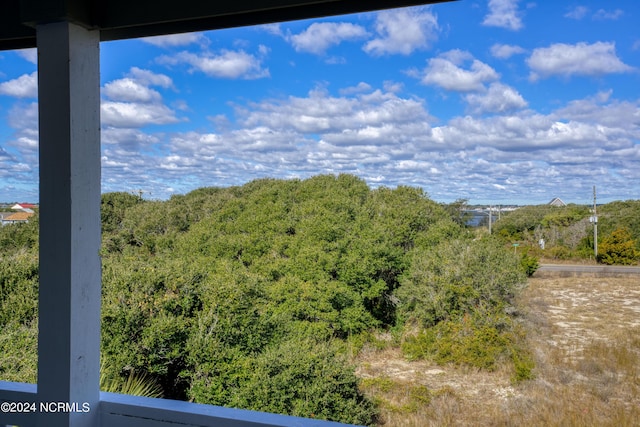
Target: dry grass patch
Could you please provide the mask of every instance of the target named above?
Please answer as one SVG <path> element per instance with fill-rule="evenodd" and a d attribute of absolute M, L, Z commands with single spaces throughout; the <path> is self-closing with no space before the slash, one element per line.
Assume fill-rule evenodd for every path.
<path fill-rule="evenodd" d="M 640 426 L 640 277 L 629 276 L 617 278 L 578 277 L 570 278 L 533 278 L 519 300 L 522 313 L 521 321 L 528 332 L 528 341 L 536 362 L 535 379 L 514 385 L 510 380 L 512 372 L 506 366 L 493 372 L 449 366 L 439 366 L 427 361 L 406 361 L 397 348 L 365 349 L 360 353 L 358 374 L 363 380 L 363 390 L 380 402 L 381 414 L 380 425 L 395 426 Z M 411 390 L 420 390 L 421 400 L 414 397 Z"/>

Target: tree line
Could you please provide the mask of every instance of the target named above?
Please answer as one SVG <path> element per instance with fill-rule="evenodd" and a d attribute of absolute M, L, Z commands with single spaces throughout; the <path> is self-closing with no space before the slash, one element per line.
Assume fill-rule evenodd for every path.
<path fill-rule="evenodd" d="M 525 206 L 504 215 L 494 226 L 494 233 L 506 241 L 520 242 L 532 255 L 563 260 L 574 259 L 595 259 L 593 223 L 591 219 L 594 215 L 590 206 L 570 204 L 560 207 L 547 205 Z M 597 261 L 604 264 L 632 265 L 637 264 L 640 259 L 640 201 L 636 200 L 611 202 L 597 207 L 598 222 Z M 544 249 L 540 244 L 541 239 L 544 240 Z"/>

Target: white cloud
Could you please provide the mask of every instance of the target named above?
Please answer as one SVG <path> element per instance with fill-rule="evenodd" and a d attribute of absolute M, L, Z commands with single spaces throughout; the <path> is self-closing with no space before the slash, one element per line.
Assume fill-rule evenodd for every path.
<path fill-rule="evenodd" d="M 171 78 L 163 74 L 159 74 L 148 70 L 141 69 L 133 66 L 128 74 L 130 77 L 134 78 L 142 84 L 144 85 L 157 86 L 164 88 L 173 88 L 173 82 Z"/>
<path fill-rule="evenodd" d="M 489 0 L 488 6 L 489 8 L 489 12 L 486 16 L 482 25 L 499 27 L 515 31 L 520 30 L 523 26 L 518 7 L 519 0 Z"/>
<path fill-rule="evenodd" d="M 28 48 L 30 49 L 25 49 L 17 50 L 16 53 L 21 57 L 27 61 L 33 64 L 37 64 L 37 49 L 35 48 Z"/>
<path fill-rule="evenodd" d="M 140 40 L 146 43 L 165 48 L 170 47 L 187 46 L 185 45 L 196 44 L 205 45 L 207 42 L 207 38 L 201 33 L 182 33 L 184 34 L 165 35 L 141 38 Z"/>
<path fill-rule="evenodd" d="M 517 90 L 509 86 L 499 83 L 492 83 L 486 93 L 478 94 L 469 94 L 464 97 L 470 108 L 475 114 L 490 113 L 507 113 L 527 107 L 527 103 Z"/>
<path fill-rule="evenodd" d="M 345 41 L 360 39 L 367 36 L 366 30 L 361 26 L 349 23 L 322 22 L 324 23 L 314 23 L 301 33 L 289 36 L 288 39 L 297 52 L 307 52 L 319 55 L 323 54 L 332 46 L 337 45 Z"/>
<path fill-rule="evenodd" d="M 589 12 L 589 8 L 588 8 L 584 6 L 576 6 L 569 11 L 563 16 L 572 19 L 579 20 L 583 19 Z"/>
<path fill-rule="evenodd" d="M 38 102 L 32 102 L 24 106 L 22 103 L 18 103 L 9 110 L 8 122 L 11 127 L 15 129 L 26 129 L 37 132 L 38 128 Z"/>
<path fill-rule="evenodd" d="M 370 93 L 357 94 L 353 97 L 331 97 L 323 90 L 314 90 L 309 93 L 308 97 L 292 97 L 282 100 L 267 101 L 251 106 L 252 110 L 241 109 L 237 112 L 242 118 L 242 125 L 246 127 L 264 126 L 273 129 L 291 129 L 303 134 L 338 133 L 360 130 L 370 127 L 378 127 L 386 123 L 410 123 L 416 121 L 429 121 L 429 117 L 420 100 L 401 98 L 392 93 L 388 93 L 377 90 Z"/>
<path fill-rule="evenodd" d="M 507 59 L 516 54 L 521 54 L 527 51 L 523 48 L 517 45 L 499 44 L 494 44 L 491 48 L 491 54 L 495 57 L 501 59 Z"/>
<path fill-rule="evenodd" d="M 267 100 L 237 111 L 240 128 L 224 130 L 220 133 L 201 133 L 193 131 L 174 135 L 161 159 L 152 159 L 145 164 L 145 171 L 154 171 L 165 179 L 175 178 L 182 184 L 190 177 L 200 182 L 224 182 L 228 184 L 242 183 L 261 176 L 284 177 L 305 177 L 320 173 L 356 173 L 364 177 L 379 177 L 378 168 L 389 168 L 389 161 L 408 174 L 415 147 L 425 148 L 430 131 L 430 118 L 420 100 L 400 98 L 392 94 L 376 90 L 347 97 L 333 97 L 323 90 L 314 90 L 306 97 L 291 97 L 279 100 Z M 126 154 L 113 152 L 108 157 L 116 169 Z M 432 166 L 430 162 L 420 161 L 426 166 Z"/>
<path fill-rule="evenodd" d="M 538 152 L 542 150 L 560 150 L 577 148 L 592 148 L 602 145 L 607 139 L 607 134 L 604 128 L 593 124 L 574 121 L 562 121 L 552 116 L 545 116 L 538 114 L 529 115 L 493 116 L 486 118 L 477 118 L 469 116 L 454 118 L 441 130 L 445 141 L 453 142 L 458 141 L 463 145 L 463 149 L 467 150 L 475 146 L 490 147 L 500 151 L 493 154 L 499 158 L 493 160 L 524 159 L 543 158 Z"/>
<path fill-rule="evenodd" d="M 428 85 L 435 85 L 451 91 L 467 92 L 472 91 L 476 91 L 484 89 L 484 83 L 497 80 L 499 77 L 498 73 L 490 66 L 478 60 L 474 59 L 472 55 L 467 52 L 458 50 L 454 50 L 445 53 L 436 58 L 429 59 L 427 68 L 424 70 L 421 82 Z M 471 63 L 468 69 L 461 68 L 461 65 L 470 61 Z"/>
<path fill-rule="evenodd" d="M 15 104 L 9 109 L 7 118 L 9 126 L 14 130 L 13 134 L 2 143 L 0 143 L 0 150 L 4 147 L 10 148 L 7 168 L 11 169 L 15 174 L 10 178 L 14 182 L 33 182 L 34 178 L 32 174 L 37 171 L 38 159 L 38 142 L 39 138 L 38 129 L 38 106 L 37 102 L 33 102 L 27 103 L 20 102 Z M 3 160 L 0 159 L 0 166 Z M 35 179 L 37 183 L 37 175 Z"/>
<path fill-rule="evenodd" d="M 126 148 L 129 151 L 141 151 L 141 147 L 158 143 L 159 139 L 155 136 L 144 132 L 138 129 L 126 128 L 116 128 L 110 127 L 102 130 L 101 141 L 103 144 L 110 145 L 118 145 L 122 148 Z"/>
<path fill-rule="evenodd" d="M 394 93 L 398 93 L 402 91 L 404 87 L 404 84 L 400 82 L 390 81 L 384 81 L 383 83 L 383 87 L 386 92 Z"/>
<path fill-rule="evenodd" d="M 437 39 L 439 28 L 437 18 L 429 9 L 421 8 L 407 8 L 378 12 L 375 27 L 378 37 L 368 42 L 363 48 L 368 54 L 376 56 L 391 54 L 398 54 L 409 55 L 415 50 L 429 47 L 429 44 Z"/>
<path fill-rule="evenodd" d="M 164 88 L 173 88 L 173 81 L 168 76 L 134 67 L 128 72 L 126 77 L 106 83 L 101 93 L 109 100 L 103 100 L 101 106 L 101 120 L 104 127 L 130 128 L 137 128 L 152 124 L 158 125 L 178 122 L 175 112 L 164 104 L 160 93 L 149 86 L 158 86 Z"/>
<path fill-rule="evenodd" d="M 353 94 L 358 93 L 368 92 L 372 90 L 372 87 L 368 84 L 364 82 L 360 82 L 355 86 L 342 89 L 339 91 L 341 95 L 349 95 Z"/>
<path fill-rule="evenodd" d="M 631 129 L 635 128 L 636 139 L 640 138 L 638 131 L 640 124 L 640 101 L 631 102 L 629 101 L 619 101 L 611 98 L 613 91 L 608 91 L 598 92 L 596 95 L 583 99 L 571 101 L 564 107 L 557 110 L 553 113 L 555 117 L 583 122 L 595 123 L 612 128 L 620 129 L 621 133 L 624 129 Z M 629 133 L 629 137 L 632 137 L 633 133 Z"/>
<path fill-rule="evenodd" d="M 14 79 L 0 83 L 0 95 L 5 95 L 20 98 L 36 98 L 38 94 L 37 72 L 34 72 L 28 75 L 26 74 Z"/>
<path fill-rule="evenodd" d="M 609 11 L 603 9 L 599 9 L 592 15 L 592 19 L 597 21 L 606 20 L 617 20 L 624 15 L 624 11 L 620 9 Z M 580 20 L 590 14 L 590 9 L 585 6 L 576 6 L 564 15 L 565 17 L 576 20 Z"/>
<path fill-rule="evenodd" d="M 161 95 L 156 91 L 145 86 L 130 78 L 124 78 L 106 84 L 103 90 L 103 94 L 114 101 L 133 102 L 149 103 L 161 101 Z"/>
<path fill-rule="evenodd" d="M 123 127 L 142 127 L 151 124 L 157 125 L 175 123 L 179 121 L 172 110 L 161 104 L 152 104 L 125 102 L 103 101 L 101 107 L 101 118 L 102 124 L 106 126 Z"/>
<path fill-rule="evenodd" d="M 151 71 L 133 67 L 125 78 L 116 80 L 105 84 L 103 91 L 104 95 L 114 101 L 141 103 L 160 103 L 162 99 L 160 93 L 148 86 L 158 86 L 164 88 L 173 88 L 173 82 L 171 78 L 162 74 L 155 73 Z"/>
<path fill-rule="evenodd" d="M 269 69 L 262 69 L 262 61 L 260 58 L 242 51 L 221 50 L 220 54 L 204 53 L 200 55 L 185 51 L 179 53 L 173 56 L 164 56 L 157 59 L 161 63 L 173 65 L 184 63 L 192 66 L 191 71 L 199 71 L 211 77 L 234 79 L 255 79 L 269 77 Z"/>
<path fill-rule="evenodd" d="M 583 42 L 575 45 L 561 44 L 563 43 L 554 44 L 547 48 L 536 48 L 526 62 L 532 70 L 529 79 L 534 80 L 555 75 L 566 76 L 576 75 L 591 76 L 596 76 L 613 73 L 630 72 L 633 68 L 623 63 L 616 55 L 614 43 L 600 42 L 589 44 Z"/>
<path fill-rule="evenodd" d="M 282 31 L 280 23 L 274 23 L 270 24 L 265 24 L 257 27 L 264 31 L 273 35 L 284 37 L 283 31 Z"/>
<path fill-rule="evenodd" d="M 621 9 L 617 9 L 613 11 L 606 11 L 603 9 L 599 9 L 593 16 L 594 21 L 595 20 L 617 20 L 624 15 L 624 13 Z"/>
<path fill-rule="evenodd" d="M 107 129 L 103 151 L 105 187 L 153 188 L 155 198 L 170 195 L 169 186 L 181 193 L 201 185 L 236 185 L 264 176 L 279 178 L 306 177 L 320 173 L 354 173 L 375 185 L 422 185 L 435 199 L 478 198 L 478 194 L 506 202 L 540 200 L 581 192 L 589 172 L 604 186 L 616 187 L 618 179 L 640 179 L 634 167 L 640 159 L 640 149 L 634 142 L 640 138 L 640 111 L 638 102 L 615 101 L 611 91 L 604 91 L 585 99 L 578 99 L 546 115 L 523 109 L 527 104 L 514 89 L 499 83 L 492 83 L 485 92 L 466 96 L 473 113 L 494 112 L 498 115 L 456 117 L 437 127 L 429 126 L 433 122 L 422 100 L 393 94 L 363 84 L 343 91 L 341 96 L 332 96 L 325 90 L 317 89 L 302 97 L 291 97 L 248 104 L 236 111 L 237 123 L 228 123 L 217 133 L 192 131 L 172 135 L 170 139 L 150 136 L 137 129 Z M 450 60 L 460 60 L 466 55 L 457 51 L 448 55 Z M 607 169 L 613 165 L 622 178 L 616 178 Z M 548 195 L 549 189 L 561 189 L 567 193 Z M 151 143 L 154 147 L 154 156 L 147 149 Z M 354 92 L 359 87 L 366 91 Z"/>

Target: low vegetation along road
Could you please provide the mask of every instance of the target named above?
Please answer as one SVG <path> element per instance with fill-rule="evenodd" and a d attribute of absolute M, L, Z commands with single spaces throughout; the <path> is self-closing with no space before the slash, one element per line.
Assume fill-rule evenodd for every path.
<path fill-rule="evenodd" d="M 576 273 L 574 274 L 590 273 L 606 275 L 631 274 L 640 274 L 640 266 L 615 266 L 593 265 L 578 265 L 556 264 L 541 264 L 536 274 L 557 272 L 562 273 Z"/>

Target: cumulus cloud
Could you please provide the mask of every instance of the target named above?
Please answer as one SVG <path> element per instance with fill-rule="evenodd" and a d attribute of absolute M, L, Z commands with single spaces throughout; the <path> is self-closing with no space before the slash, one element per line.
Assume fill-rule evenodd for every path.
<path fill-rule="evenodd" d="M 372 90 L 372 87 L 368 84 L 364 82 L 359 82 L 358 85 L 350 87 L 345 88 L 340 90 L 340 94 L 343 95 L 348 95 L 358 93 L 368 92 Z"/>
<path fill-rule="evenodd" d="M 159 73 L 155 73 L 149 70 L 141 69 L 137 67 L 132 67 L 128 75 L 138 81 L 142 84 L 146 85 L 157 86 L 164 88 L 173 88 L 173 83 L 172 79 L 168 76 Z"/>
<path fill-rule="evenodd" d="M 548 195 L 549 189 L 566 191 L 568 195 L 579 193 L 589 170 L 599 182 L 614 186 L 618 181 L 607 170 L 612 164 L 624 180 L 640 178 L 634 167 L 640 159 L 640 148 L 633 142 L 639 139 L 640 113 L 638 102 L 616 101 L 611 91 L 599 92 L 588 98 L 575 100 L 548 114 L 542 114 L 526 109 L 526 102 L 516 90 L 495 81 L 484 91 L 466 95 L 471 115 L 455 117 L 436 127 L 422 100 L 393 93 L 362 84 L 341 91 L 339 96 L 332 95 L 325 89 L 314 89 L 304 96 L 269 99 L 236 107 L 237 121 L 224 127 L 218 133 L 193 131 L 173 134 L 169 139 L 149 136 L 138 129 L 109 129 L 105 136 L 103 155 L 105 189 L 125 181 L 130 188 L 147 188 L 152 184 L 156 197 L 170 194 L 169 188 L 184 192 L 201 185 L 236 185 L 258 177 L 303 178 L 320 173 L 354 173 L 375 185 L 420 185 L 437 199 L 478 198 L 480 193 L 489 199 L 508 202 L 527 200 L 547 200 L 552 196 L 564 197 L 559 193 Z M 146 147 L 152 144 L 159 155 L 146 153 Z M 487 111 L 493 115 L 479 116 Z"/>
<path fill-rule="evenodd" d="M 575 6 L 575 7 L 565 14 L 564 17 L 571 19 L 578 20 L 580 20 L 584 18 L 589 12 L 589 8 L 584 6 Z"/>
<path fill-rule="evenodd" d="M 530 79 L 534 81 L 538 79 L 556 75 L 568 77 L 572 75 L 595 76 L 613 73 L 630 72 L 633 68 L 625 64 L 617 57 L 614 43 L 598 42 L 591 44 L 582 42 L 574 45 L 560 43 L 552 45 L 546 48 L 536 48 L 526 62 L 531 69 Z"/>
<path fill-rule="evenodd" d="M 532 159 L 547 159 L 547 150 L 580 149 L 593 149 L 606 143 L 612 136 L 606 128 L 596 124 L 562 119 L 556 116 L 548 116 L 535 114 L 494 116 L 483 118 L 469 116 L 454 118 L 440 130 L 443 138 L 448 141 L 464 140 L 464 150 L 475 146 L 488 147 L 499 151 L 494 153 L 496 160 L 505 160 L 509 158 Z M 626 145 L 625 141 L 617 141 L 616 145 Z M 565 159 L 570 163 L 574 163 L 569 159 Z"/>
<path fill-rule="evenodd" d="M 113 100 L 129 102 L 139 102 L 143 103 L 156 102 L 161 100 L 161 96 L 160 93 L 142 84 L 131 78 L 124 78 L 106 84 L 103 90 L 104 95 Z"/>
<path fill-rule="evenodd" d="M 443 54 L 436 58 L 429 59 L 428 64 L 422 74 L 421 83 L 428 85 L 435 85 L 451 91 L 465 92 L 476 91 L 484 89 L 484 83 L 497 80 L 499 77 L 498 73 L 490 66 L 476 59 L 468 52 L 457 50 L 453 50 Z M 463 64 L 471 62 L 468 69 L 462 68 Z"/>
<path fill-rule="evenodd" d="M 517 90 L 509 86 L 499 83 L 492 83 L 486 93 L 476 94 L 469 94 L 464 97 L 469 105 L 469 109 L 476 114 L 491 113 L 507 113 L 527 107 L 527 103 Z"/>
<path fill-rule="evenodd" d="M 140 151 L 142 147 L 157 143 L 159 142 L 159 138 L 151 134 L 144 132 L 139 129 L 129 128 L 117 128 L 111 127 L 102 130 L 101 141 L 102 144 L 111 145 L 117 145 L 130 151 Z"/>
<path fill-rule="evenodd" d="M 611 20 L 617 20 L 624 15 L 624 11 L 620 9 L 616 9 L 612 11 L 609 11 L 604 9 L 600 9 L 591 15 L 591 16 L 594 21 Z M 576 20 L 581 20 L 591 13 L 590 9 L 585 6 L 576 6 L 568 11 L 563 17 Z"/>
<path fill-rule="evenodd" d="M 158 59 L 158 62 L 170 65 L 182 64 L 183 63 L 191 66 L 191 72 L 199 71 L 211 77 L 233 79 L 255 79 L 269 77 L 269 70 L 262 68 L 262 58 L 242 51 L 224 50 L 217 54 L 206 52 L 199 54 L 184 51 L 172 56 L 163 56 Z M 265 50 L 261 49 L 260 55 L 264 54 Z"/>
<path fill-rule="evenodd" d="M 9 182 L 22 183 L 33 182 L 33 171 L 37 170 L 38 160 L 38 106 L 37 102 L 24 103 L 20 102 L 15 104 L 9 109 L 7 117 L 9 125 L 14 131 L 10 138 L 5 139 L 0 145 L 0 150 L 4 150 L 5 156 L 4 162 L 0 157 L 0 170 L 4 167 L 13 172 Z"/>
<path fill-rule="evenodd" d="M 307 52 L 319 55 L 323 54 L 332 46 L 337 45 L 345 41 L 356 40 L 367 36 L 367 31 L 361 26 L 349 23 L 322 22 L 324 23 L 314 23 L 301 33 L 287 37 L 297 52 Z"/>
<path fill-rule="evenodd" d="M 617 20 L 624 15 L 624 11 L 620 10 L 622 9 L 617 9 L 613 11 L 607 11 L 603 9 L 599 9 L 593 16 L 594 21 L 595 20 Z"/>
<path fill-rule="evenodd" d="M 242 109 L 238 110 L 243 127 L 265 126 L 274 129 L 292 129 L 303 134 L 342 133 L 351 129 L 360 130 L 370 127 L 378 127 L 387 122 L 398 123 L 407 123 L 417 121 L 423 121 L 427 122 L 430 118 L 426 112 L 421 100 L 401 98 L 394 94 L 378 90 L 368 93 L 363 93 L 350 97 L 345 96 L 337 97 L 330 96 L 323 90 L 317 89 L 310 92 L 307 97 L 292 97 L 282 100 L 265 101 L 251 106 L 251 110 Z"/>
<path fill-rule="evenodd" d="M 164 105 L 161 94 L 149 86 L 156 86 L 164 88 L 171 88 L 174 84 L 168 76 L 139 68 L 133 67 L 125 78 L 115 80 L 105 84 L 102 93 L 107 99 L 101 102 L 101 119 L 103 126 L 125 128 L 131 127 L 136 128 L 152 124 L 156 125 L 174 123 L 179 121 L 172 109 Z"/>
<path fill-rule="evenodd" d="M 270 34 L 278 36 L 284 37 L 284 34 L 282 30 L 281 25 L 280 23 L 273 23 L 271 24 L 265 24 L 258 26 L 258 28 Z"/>
<path fill-rule="evenodd" d="M 38 102 L 31 102 L 27 104 L 18 103 L 9 110 L 8 119 L 8 123 L 12 128 L 20 130 L 25 130 L 29 132 L 34 132 L 37 136 L 38 126 Z"/>
<path fill-rule="evenodd" d="M 598 92 L 593 96 L 582 99 L 570 101 L 566 106 L 559 109 L 553 113 L 555 117 L 577 121 L 595 123 L 612 128 L 623 130 L 623 129 L 632 130 L 632 133 L 627 133 L 629 138 L 633 138 L 640 139 L 640 133 L 638 128 L 640 125 L 640 100 L 632 101 L 620 101 L 612 98 L 613 92 L 612 90 Z"/>
<path fill-rule="evenodd" d="M 488 9 L 489 7 L 489 12 L 486 16 L 482 24 L 486 26 L 492 26 L 499 27 L 515 31 L 520 30 L 523 26 L 518 5 L 519 0 L 489 0 Z"/>
<path fill-rule="evenodd" d="M 4 148 L 0 147 L 0 180 L 3 184 L 0 184 L 0 192 L 6 193 L 9 192 L 13 192 L 17 196 L 24 197 L 24 193 L 16 191 L 15 185 L 8 185 L 9 183 L 21 185 L 30 182 L 33 169 L 31 165 L 23 161 L 18 157 L 6 151 Z M 18 197 L 13 198 L 7 200 L 14 200 Z"/>
<path fill-rule="evenodd" d="M 148 104 L 125 102 L 104 101 L 101 106 L 101 118 L 102 124 L 106 126 L 125 127 L 142 127 L 151 124 L 157 125 L 175 123 L 179 121 L 172 110 L 165 105 L 157 104 Z"/>
<path fill-rule="evenodd" d="M 521 47 L 516 45 L 500 44 L 494 44 L 491 48 L 491 54 L 495 57 L 501 59 L 507 59 L 514 55 L 519 54 L 525 53 L 527 51 Z"/>
<path fill-rule="evenodd" d="M 157 36 L 141 38 L 140 40 L 146 43 L 163 48 L 186 46 L 192 44 L 196 44 L 205 45 L 207 42 L 207 38 L 201 33 L 185 33 L 179 34 Z"/>
<path fill-rule="evenodd" d="M 156 188 L 175 188 L 187 190 L 203 183 L 222 185 L 241 184 L 251 179 L 266 176 L 283 178 L 306 177 L 320 173 L 354 173 L 364 177 L 382 180 L 382 175 L 378 170 L 393 170 L 388 163 L 395 165 L 408 177 L 415 167 L 423 166 L 430 169 L 434 166 L 428 161 L 412 161 L 415 151 L 429 147 L 430 124 L 431 119 L 420 99 L 401 97 L 363 84 L 344 90 L 340 96 L 331 96 L 326 89 L 314 89 L 306 96 L 266 100 L 236 108 L 236 124 L 227 123 L 218 133 L 193 131 L 173 134 L 168 141 L 164 138 L 159 142 L 146 139 L 140 130 L 108 128 L 103 153 L 105 188 L 112 188 L 120 180 L 133 188 L 139 184 L 141 189 L 152 185 Z M 154 143 L 154 155 L 145 153 L 145 146 Z"/>
<path fill-rule="evenodd" d="M 35 48 L 28 48 L 30 49 L 25 49 L 17 50 L 16 53 L 25 60 L 33 64 L 37 64 L 37 49 Z"/>
<path fill-rule="evenodd" d="M 171 78 L 165 75 L 142 69 L 133 66 L 126 77 L 106 83 L 102 92 L 105 96 L 113 101 L 140 103 L 156 103 L 161 102 L 162 97 L 158 91 L 150 88 L 150 86 L 156 86 L 164 88 L 173 88 L 173 82 Z"/>
<path fill-rule="evenodd" d="M 23 75 L 15 79 L 0 83 L 0 95 L 5 95 L 20 98 L 37 98 L 38 92 L 37 71 L 32 73 Z"/>
<path fill-rule="evenodd" d="M 377 15 L 375 27 L 378 37 L 366 43 L 363 48 L 368 54 L 376 56 L 391 54 L 398 54 L 409 55 L 415 50 L 429 47 L 429 44 L 436 40 L 439 32 L 437 16 L 428 9 L 424 8 L 406 8 L 379 12 Z"/>

